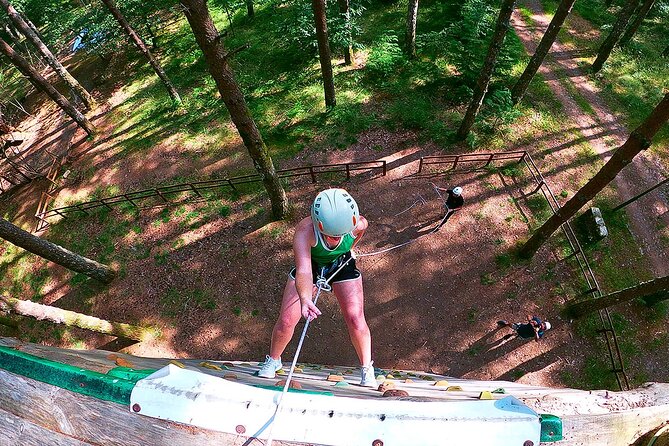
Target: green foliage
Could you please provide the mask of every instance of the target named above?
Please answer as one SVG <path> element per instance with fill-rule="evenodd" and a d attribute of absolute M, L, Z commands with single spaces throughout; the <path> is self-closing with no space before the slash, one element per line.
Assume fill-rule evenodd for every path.
<path fill-rule="evenodd" d="M 645 119 L 664 94 L 669 76 L 669 64 L 662 54 L 667 45 L 666 37 L 669 33 L 669 7 L 666 2 L 657 2 L 633 38 L 627 45 L 614 49 L 601 72 L 594 77 L 601 90 L 600 94 L 605 98 L 608 105 L 625 119 L 628 128 L 634 129 Z M 595 53 L 624 3 L 615 1 L 608 8 L 602 0 L 583 0 L 575 3 L 574 11 L 590 22 L 594 28 L 604 30 L 601 38 L 595 38 L 590 32 L 581 36 L 576 35 L 574 45 L 579 48 L 588 49 L 591 53 Z M 669 129 L 665 125 L 654 138 L 654 144 L 650 150 L 662 158 L 665 163 L 669 160 L 669 152 L 666 144 L 669 140 Z M 583 108 L 583 103 L 578 103 Z"/>
<path fill-rule="evenodd" d="M 385 79 L 393 75 L 393 73 L 407 61 L 399 44 L 398 36 L 393 33 L 388 32 L 379 38 L 379 43 L 372 48 L 366 66 L 370 76 L 376 79 L 381 80 Z"/>
<path fill-rule="evenodd" d="M 514 259 L 512 253 L 507 252 L 505 253 L 499 254 L 495 256 L 495 262 L 499 268 L 503 270 L 507 269 L 513 265 Z"/>
<path fill-rule="evenodd" d="M 531 210 L 534 217 L 536 221 L 541 222 L 545 221 L 549 218 L 551 214 L 551 210 L 548 202 L 543 195 L 539 193 L 534 195 L 527 199 L 527 207 Z"/>
<path fill-rule="evenodd" d="M 81 48 L 90 53 L 99 54 L 110 54 L 128 45 L 127 38 L 122 30 L 105 5 L 98 1 L 90 3 L 78 2 L 69 2 L 61 0 L 24 0 L 18 4 L 12 3 L 25 13 L 30 20 L 41 30 L 46 43 L 58 52 L 64 50 L 75 38 Z M 129 23 L 145 42 L 150 42 L 151 33 L 149 27 L 159 25 L 162 20 L 177 3 L 173 0 L 164 1 L 150 0 L 116 0 L 116 5 Z"/>
<path fill-rule="evenodd" d="M 480 279 L 480 283 L 483 285 L 491 285 L 495 283 L 496 283 L 496 279 L 489 273 L 484 273 L 486 274 L 481 274 Z"/>
<path fill-rule="evenodd" d="M 339 105 L 329 112 L 327 120 L 328 124 L 335 126 L 338 133 L 343 130 L 349 134 L 356 134 L 368 129 L 375 123 L 376 117 L 371 113 L 363 111 L 361 104 L 353 103 Z"/>
<path fill-rule="evenodd" d="M 316 54 L 317 48 L 316 30 L 314 22 L 314 14 L 310 2 L 293 1 L 286 3 L 289 7 L 288 13 L 284 15 L 279 30 L 285 38 L 285 42 L 294 50 L 303 51 L 307 49 L 311 55 Z M 359 23 L 362 15 L 366 8 L 361 0 L 354 0 L 349 2 L 349 18 L 348 22 L 340 13 L 338 3 L 334 1 L 326 2 L 326 12 L 329 42 L 332 50 L 341 49 L 351 46 L 358 47 L 357 38 L 361 31 Z"/>
<path fill-rule="evenodd" d="M 415 129 L 424 129 L 433 120 L 434 112 L 432 108 L 432 104 L 429 98 L 423 95 L 415 94 L 415 95 L 400 97 L 390 105 L 388 110 L 390 119 L 389 124 L 398 123 L 406 128 Z"/>
<path fill-rule="evenodd" d="M 498 13 L 497 6 L 485 0 L 465 0 L 459 13 L 459 19 L 448 30 L 449 37 L 446 48 L 452 61 L 461 75 L 463 83 L 473 88 L 487 53 L 491 38 L 493 34 Z M 495 70 L 498 73 L 507 73 L 511 70 L 513 58 L 509 51 L 509 46 L 505 44 L 499 54 Z"/>
<path fill-rule="evenodd" d="M 591 264 L 593 270 L 599 278 L 600 284 L 606 290 L 615 291 L 635 285 L 642 281 L 648 280 L 653 277 L 644 267 L 644 258 L 640 250 L 636 248 L 637 244 L 629 229 L 628 219 L 624 211 L 612 213 L 605 210 L 610 207 L 608 203 L 599 199 L 594 205 L 602 209 L 603 217 L 608 230 L 608 237 L 596 244 L 583 246 L 589 258 L 594 259 Z M 628 267 L 620 267 L 625 263 Z"/>

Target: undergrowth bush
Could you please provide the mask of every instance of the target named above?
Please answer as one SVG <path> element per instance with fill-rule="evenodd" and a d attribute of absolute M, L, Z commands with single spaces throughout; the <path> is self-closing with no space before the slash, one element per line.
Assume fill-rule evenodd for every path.
<path fill-rule="evenodd" d="M 447 31 L 448 38 L 445 42 L 451 60 L 461 75 L 464 84 L 473 87 L 475 83 L 488 50 L 490 40 L 493 34 L 497 17 L 497 7 L 485 0 L 466 0 L 460 11 L 460 20 L 456 21 Z M 495 72 L 510 72 L 513 66 L 513 59 L 508 45 L 504 45 L 499 53 L 496 65 Z"/>
<path fill-rule="evenodd" d="M 400 123 L 404 128 L 415 129 L 425 129 L 433 119 L 432 103 L 428 97 L 421 95 L 412 95 L 399 98 L 389 106 L 388 110 L 390 123 Z"/>
<path fill-rule="evenodd" d="M 379 44 L 373 47 L 370 53 L 367 63 L 366 68 L 372 78 L 384 79 L 389 77 L 401 66 L 406 62 L 405 57 L 399 44 L 399 40 L 396 34 L 386 33 L 381 38 Z"/>
<path fill-rule="evenodd" d="M 290 3 L 290 8 L 280 27 L 280 31 L 287 43 L 302 51 L 307 50 L 315 54 L 318 48 L 313 10 L 310 2 L 294 1 Z M 357 37 L 361 31 L 359 20 L 366 8 L 363 3 L 366 0 L 351 0 L 349 4 L 349 18 L 348 22 L 340 12 L 338 2 L 334 1 L 326 2 L 326 8 L 328 35 L 332 51 L 350 46 L 357 47 Z"/>
<path fill-rule="evenodd" d="M 361 104 L 343 104 L 336 107 L 329 113 L 328 120 L 336 128 L 335 131 L 339 132 L 343 130 L 348 133 L 359 133 L 370 128 L 377 118 L 371 113 L 365 113 L 362 109 Z"/>

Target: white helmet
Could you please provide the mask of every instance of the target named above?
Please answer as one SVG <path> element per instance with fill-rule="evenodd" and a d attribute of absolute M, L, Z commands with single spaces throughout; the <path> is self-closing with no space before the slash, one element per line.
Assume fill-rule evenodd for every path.
<path fill-rule="evenodd" d="M 550 329 L 551 329 L 551 325 L 550 322 L 546 321 L 544 321 L 545 329 L 546 331 Z"/>
<path fill-rule="evenodd" d="M 462 194 L 463 190 L 463 188 L 461 187 L 454 187 L 452 190 L 453 194 L 457 196 L 460 196 Z"/>
<path fill-rule="evenodd" d="M 314 227 L 322 233 L 334 237 L 340 237 L 352 231 L 356 226 L 360 218 L 358 207 L 354 199 L 343 189 L 332 188 L 323 191 L 318 194 L 313 203 L 311 209 L 311 215 Z"/>

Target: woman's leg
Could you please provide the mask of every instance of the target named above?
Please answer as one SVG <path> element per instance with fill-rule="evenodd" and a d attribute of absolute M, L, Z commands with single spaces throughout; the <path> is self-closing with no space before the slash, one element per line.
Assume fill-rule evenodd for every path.
<path fill-rule="evenodd" d="M 348 329 L 350 338 L 358 356 L 362 366 L 367 366 L 372 362 L 371 353 L 371 334 L 364 315 L 364 301 L 362 281 L 362 276 L 356 279 L 333 283 L 333 290 L 337 298 Z"/>

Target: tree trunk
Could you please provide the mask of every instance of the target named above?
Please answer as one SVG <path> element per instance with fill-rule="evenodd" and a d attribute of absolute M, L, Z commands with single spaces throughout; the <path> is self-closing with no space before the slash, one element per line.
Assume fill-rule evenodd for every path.
<path fill-rule="evenodd" d="M 457 138 L 461 140 L 465 139 L 469 133 L 481 106 L 485 95 L 488 89 L 489 84 L 496 62 L 499 53 L 503 44 L 505 36 L 509 28 L 509 23 L 510 17 L 513 11 L 515 0 L 503 0 L 497 22 L 495 31 L 490 44 L 487 55 L 482 68 L 471 103 L 469 105 L 457 134 Z"/>
<path fill-rule="evenodd" d="M 116 6 L 114 0 L 102 0 L 117 21 L 132 41 L 144 55 L 154 70 L 165 86 L 171 98 L 177 103 L 181 103 L 181 98 L 170 80 L 158 62 L 154 57 L 141 38 L 129 24 Z"/>
<path fill-rule="evenodd" d="M 0 52 L 6 55 L 22 74 L 27 77 L 36 88 L 44 92 L 55 102 L 73 119 L 86 131 L 89 136 L 95 134 L 95 128 L 91 122 L 51 85 L 30 64 L 13 50 L 4 40 L 0 38 Z"/>
<path fill-rule="evenodd" d="M 206 0 L 181 0 L 186 17 L 193 31 L 197 42 L 205 56 L 209 71 L 216 83 L 218 90 L 243 141 L 254 163 L 255 168 L 262 177 L 263 183 L 271 201 L 273 218 L 282 219 L 287 211 L 287 198 L 265 144 L 251 114 L 241 90 L 228 63 L 228 55 L 206 5 Z"/>
<path fill-rule="evenodd" d="M 144 20 L 144 24 L 148 34 L 151 40 L 151 49 L 155 51 L 158 47 L 158 38 L 154 31 L 151 25 L 152 25 L 152 21 L 149 17 L 145 17 Z"/>
<path fill-rule="evenodd" d="M 567 314 L 573 317 L 580 317 L 592 312 L 606 308 L 638 298 L 654 295 L 658 293 L 669 291 L 669 275 L 661 278 L 657 278 L 620 291 L 614 292 L 598 298 L 585 300 L 571 304 L 566 307 Z M 669 293 L 666 297 L 669 298 Z"/>
<path fill-rule="evenodd" d="M 630 41 L 637 31 L 646 17 L 656 0 L 645 0 L 632 24 L 628 28 L 620 40 L 619 46 L 624 46 Z"/>
<path fill-rule="evenodd" d="M 511 93 L 513 103 L 516 104 L 522 99 L 530 83 L 543 62 L 546 56 L 554 42 L 566 18 L 570 13 L 575 0 L 562 0 L 559 5 L 552 19 L 535 52 L 523 73 L 514 86 Z"/>
<path fill-rule="evenodd" d="M 42 41 L 27 22 L 9 2 L 8 0 L 0 0 L 0 5 L 2 5 L 9 17 L 13 22 L 36 48 L 58 75 L 74 92 L 82 101 L 86 109 L 92 109 L 95 105 L 95 101 L 89 93 L 67 70 L 57 59 L 46 45 Z"/>
<path fill-rule="evenodd" d="M 14 27 L 7 23 L 5 23 L 4 26 L 4 30 L 7 34 L 10 40 L 17 42 L 21 39 L 18 32 Z"/>
<path fill-rule="evenodd" d="M 34 254 L 74 271 L 81 273 L 101 282 L 108 283 L 112 281 L 116 275 L 115 271 L 105 265 L 74 253 L 60 246 L 35 236 L 21 229 L 4 219 L 0 218 L 0 238 L 5 240 Z"/>
<path fill-rule="evenodd" d="M 407 55 L 411 58 L 416 58 L 416 29 L 419 0 L 409 0 L 408 5 L 407 19 L 406 28 L 406 43 L 405 41 Z"/>
<path fill-rule="evenodd" d="M 346 31 L 347 44 L 344 49 L 344 55 L 345 65 L 351 65 L 353 61 L 353 52 L 351 43 L 352 39 L 350 19 L 350 7 L 349 0 L 338 0 L 339 10 L 343 20 Z"/>
<path fill-rule="evenodd" d="M 325 12 L 325 0 L 312 0 L 312 6 L 314 14 L 317 37 L 319 53 L 319 57 L 324 87 L 325 102 L 326 108 L 334 107 L 336 103 L 332 64 L 327 29 L 327 24 Z"/>
<path fill-rule="evenodd" d="M 0 295 L 0 308 L 5 307 L 14 313 L 23 316 L 33 317 L 38 320 L 47 320 L 51 322 L 64 324 L 68 326 L 76 327 L 101 333 L 140 341 L 148 340 L 155 336 L 154 330 L 123 323 L 112 322 L 83 314 L 50 306 Z"/>
<path fill-rule="evenodd" d="M 615 46 L 628 23 L 631 16 L 638 4 L 640 0 L 629 0 L 618 15 L 618 19 L 615 23 L 609 34 L 601 46 L 598 51 L 597 57 L 592 66 L 592 72 L 596 73 L 600 71 Z"/>
<path fill-rule="evenodd" d="M 632 132 L 628 140 L 619 148 L 615 152 L 609 160 L 592 179 L 579 190 L 572 198 L 543 224 L 532 236 L 519 251 L 519 255 L 524 258 L 531 258 L 540 247 L 559 227 L 570 219 L 580 209 L 598 193 L 611 182 L 622 169 L 629 164 L 638 153 L 650 147 L 652 139 L 659 129 L 669 118 L 669 93 L 667 93 L 650 115 L 636 130 Z"/>
<path fill-rule="evenodd" d="M 246 0 L 247 13 L 248 17 L 252 18 L 255 15 L 254 10 L 253 0 Z"/>

